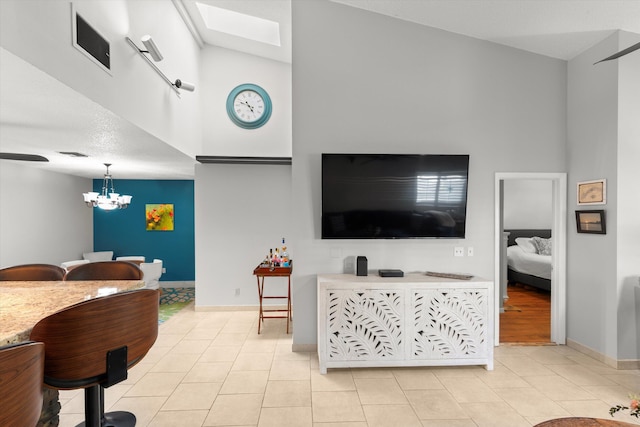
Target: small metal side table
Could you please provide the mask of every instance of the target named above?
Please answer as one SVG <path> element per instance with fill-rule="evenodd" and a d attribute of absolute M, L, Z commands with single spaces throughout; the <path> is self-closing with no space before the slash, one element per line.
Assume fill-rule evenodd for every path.
<path fill-rule="evenodd" d="M 291 293 L 291 284 L 292 262 L 291 260 L 289 267 L 264 267 L 260 265 L 254 269 L 253 274 L 257 277 L 257 282 L 259 298 L 259 312 L 258 333 L 260 335 L 261 325 L 265 318 L 287 318 L 286 322 L 287 326 L 286 331 L 288 335 L 289 331 L 289 323 L 292 318 Z M 264 295 L 264 283 L 266 277 L 287 277 L 287 296 L 280 296 Z M 263 299 L 286 299 L 287 302 L 286 309 L 263 309 Z M 264 313 L 268 313 L 270 312 L 276 312 L 283 313 L 280 315 L 271 315 L 265 316 Z"/>

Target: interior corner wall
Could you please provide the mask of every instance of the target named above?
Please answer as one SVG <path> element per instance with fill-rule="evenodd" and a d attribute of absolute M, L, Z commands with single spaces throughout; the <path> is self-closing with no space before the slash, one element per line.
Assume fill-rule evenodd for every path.
<path fill-rule="evenodd" d="M 0 5 L 0 42 L 3 47 L 76 91 L 184 153 L 193 157 L 200 152 L 202 137 L 202 124 L 200 102 L 199 48 L 171 0 L 138 1 L 134 0 L 85 0 L 63 1 L 35 0 L 1 0 Z M 72 4 L 75 11 L 110 42 L 111 73 L 107 73 L 72 45 Z M 196 92 L 183 92 L 179 98 L 170 87 L 124 39 L 127 35 L 141 48 L 141 37 L 149 33 L 165 58 L 156 66 L 172 81 L 179 78 L 196 84 Z"/>
<path fill-rule="evenodd" d="M 640 193 L 637 188 L 640 180 L 640 105 L 640 50 L 621 58 L 618 64 L 618 146 L 617 155 L 618 169 L 617 204 L 617 268 L 619 292 L 618 328 L 618 359 L 627 360 L 640 360 L 640 243 Z M 617 49 L 621 50 L 640 41 L 640 34 L 621 32 Z"/>
<path fill-rule="evenodd" d="M 114 256 L 145 256 L 147 262 L 161 258 L 166 272 L 161 275 L 160 282 L 193 282 L 195 278 L 195 247 L 194 238 L 195 234 L 194 215 L 194 182 L 190 180 L 133 180 L 121 179 L 116 181 L 116 188 L 120 193 L 133 195 L 132 203 L 124 210 L 103 211 L 98 209 L 94 210 L 93 230 L 94 250 L 99 251 L 109 250 L 114 252 Z M 147 204 L 174 204 L 174 229 L 170 231 L 148 231 L 146 225 L 146 213 L 145 209 Z M 102 180 L 93 180 L 93 191 L 101 192 Z"/>
<path fill-rule="evenodd" d="M 551 180 L 529 180 L 513 179 L 511 180 L 504 180 L 504 192 L 503 225 L 504 229 L 551 229 L 553 220 L 552 197 L 552 184 Z"/>
<path fill-rule="evenodd" d="M 617 359 L 617 335 L 618 289 L 616 268 L 618 227 L 617 220 L 619 195 L 617 191 L 618 183 L 618 61 L 610 61 L 593 65 L 597 61 L 618 50 L 618 35 L 614 34 L 568 62 L 568 122 L 567 127 L 568 207 L 569 211 L 567 245 L 567 338 L 608 357 Z M 578 206 L 576 199 L 576 182 L 607 179 L 607 205 Z M 580 209 L 605 209 L 607 235 L 577 233 L 574 211 Z"/>
<path fill-rule="evenodd" d="M 17 162 L 0 160 L 0 268 L 21 264 L 42 263 L 58 265 L 63 262 L 82 258 L 82 252 L 90 251 L 93 246 L 92 228 L 93 224 L 93 212 L 83 203 L 82 194 L 91 188 L 91 180 L 44 170 Z"/>
<path fill-rule="evenodd" d="M 428 270 L 472 273 L 489 279 L 494 276 L 494 189 L 496 172 L 565 172 L 566 108 L 566 62 L 404 21 L 327 1 L 292 2 L 293 43 L 293 147 L 292 184 L 293 209 L 292 222 L 295 239 L 295 268 L 293 274 L 294 346 L 315 345 L 317 325 L 316 276 L 321 273 L 341 273 L 346 256 L 367 255 L 370 269 L 398 268 L 407 272 Z M 323 152 L 470 154 L 466 239 L 433 239 L 357 241 L 349 240 L 321 241 L 321 156 Z M 454 246 L 474 247 L 474 257 L 453 257 Z"/>
<path fill-rule="evenodd" d="M 297 250 L 290 237 L 295 233 L 292 229 L 291 166 L 282 165 L 197 164 L 195 172 L 195 222 L 198 232 L 196 236 L 196 309 L 225 306 L 229 307 L 258 306 L 258 297 L 256 277 L 252 275 L 253 270 L 265 257 L 271 248 L 280 248 L 283 236 L 293 260 L 296 261 Z M 272 277 L 265 281 L 265 295 L 286 295 L 286 278 Z M 273 300 L 267 304 L 284 304 L 283 300 Z"/>

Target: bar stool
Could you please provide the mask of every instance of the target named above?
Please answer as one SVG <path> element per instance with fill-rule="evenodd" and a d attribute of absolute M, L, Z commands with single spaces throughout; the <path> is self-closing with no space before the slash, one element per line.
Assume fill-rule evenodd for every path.
<path fill-rule="evenodd" d="M 101 297 L 76 304 L 44 318 L 35 325 L 31 333 L 31 339 L 43 342 L 46 348 L 44 375 L 44 383 L 51 388 L 66 390 L 81 388 L 85 390 L 85 427 L 116 426 L 135 426 L 136 417 L 128 412 L 104 413 L 104 389 L 127 379 L 127 370 L 142 360 L 157 338 L 159 290 L 142 289 Z"/>
<path fill-rule="evenodd" d="M 55 265 L 45 264 L 24 264 L 0 269 L 0 281 L 62 281 L 66 272 L 63 268 Z"/>
<path fill-rule="evenodd" d="M 27 341 L 20 343 L 8 345 L 0 348 L 0 426 L 30 426 L 35 426 L 41 416 L 43 399 L 44 344 Z"/>

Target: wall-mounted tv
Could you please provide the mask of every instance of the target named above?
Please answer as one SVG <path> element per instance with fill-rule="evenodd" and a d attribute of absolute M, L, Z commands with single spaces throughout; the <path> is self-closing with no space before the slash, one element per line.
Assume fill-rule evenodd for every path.
<path fill-rule="evenodd" d="M 357 154 L 333 154 L 323 153 L 322 161 L 322 239 L 399 239 L 422 238 L 465 238 L 469 155 Z"/>

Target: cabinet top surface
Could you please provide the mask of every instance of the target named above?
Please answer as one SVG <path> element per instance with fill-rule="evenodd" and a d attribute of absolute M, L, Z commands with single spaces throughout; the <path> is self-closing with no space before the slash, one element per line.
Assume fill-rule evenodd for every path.
<path fill-rule="evenodd" d="M 318 274 L 317 278 L 319 282 L 350 283 L 375 284 L 426 284 L 467 285 L 477 286 L 478 285 L 493 285 L 492 281 L 475 276 L 468 280 L 457 279 L 429 276 L 424 273 L 408 273 L 401 277 L 381 277 L 376 274 L 365 276 L 358 276 L 354 274 Z"/>

